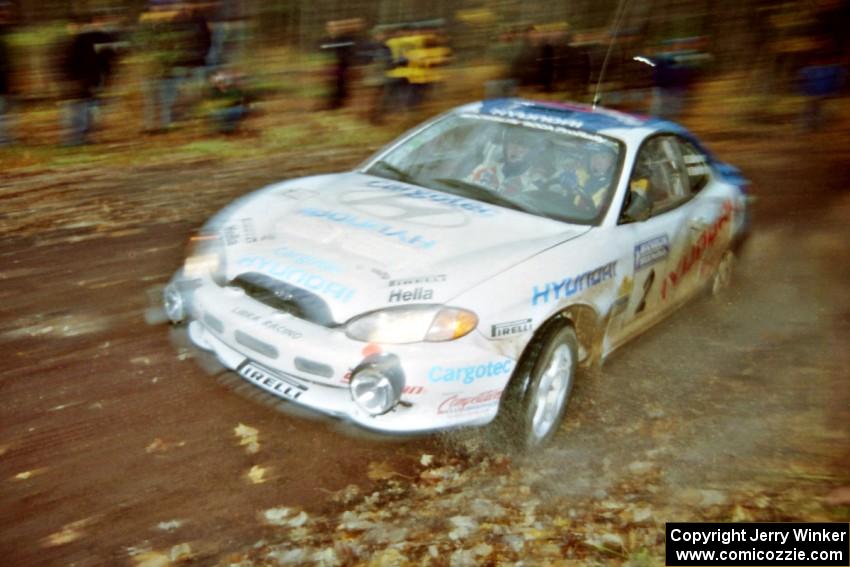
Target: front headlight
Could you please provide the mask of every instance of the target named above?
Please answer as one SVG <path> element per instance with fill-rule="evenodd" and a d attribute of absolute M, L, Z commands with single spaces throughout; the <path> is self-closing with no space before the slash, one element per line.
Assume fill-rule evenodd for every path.
<path fill-rule="evenodd" d="M 224 247 L 220 237 L 217 233 L 201 233 L 190 238 L 187 255 L 184 265 L 184 276 L 188 279 L 196 279 L 209 275 L 217 284 L 222 285 L 226 277 Z"/>
<path fill-rule="evenodd" d="M 431 342 L 448 341 L 462 337 L 474 330 L 478 322 L 477 316 L 470 311 L 458 308 L 435 305 L 422 305 L 389 308 L 365 314 L 354 318 L 346 324 L 346 334 L 349 338 L 366 342 L 390 344 L 400 344 L 426 341 Z"/>

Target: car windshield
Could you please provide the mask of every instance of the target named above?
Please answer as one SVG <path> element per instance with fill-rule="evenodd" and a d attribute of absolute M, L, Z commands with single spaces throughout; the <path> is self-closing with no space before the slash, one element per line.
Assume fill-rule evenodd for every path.
<path fill-rule="evenodd" d="M 450 114 L 412 135 L 371 162 L 366 170 L 368 174 L 414 184 L 529 213 L 578 224 L 597 224 L 607 209 L 622 166 L 622 144 L 606 137 L 580 131 L 546 125 L 536 126 L 470 113 Z"/>

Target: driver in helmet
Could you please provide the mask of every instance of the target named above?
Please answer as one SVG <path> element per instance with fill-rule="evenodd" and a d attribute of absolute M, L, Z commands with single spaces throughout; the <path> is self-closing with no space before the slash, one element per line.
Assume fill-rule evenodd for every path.
<path fill-rule="evenodd" d="M 541 145 L 540 136 L 536 132 L 516 127 L 511 127 L 504 132 L 501 148 L 496 147 L 489 152 L 483 163 L 473 170 L 469 177 L 471 181 L 490 188 L 509 196 L 539 189 L 544 185 L 545 176 L 538 166 L 538 150 Z"/>
<path fill-rule="evenodd" d="M 600 145 L 594 149 L 590 157 L 588 167 L 587 177 L 582 185 L 582 189 L 585 194 L 591 198 L 596 206 L 600 206 L 611 184 L 616 163 L 616 154 L 610 148 Z"/>

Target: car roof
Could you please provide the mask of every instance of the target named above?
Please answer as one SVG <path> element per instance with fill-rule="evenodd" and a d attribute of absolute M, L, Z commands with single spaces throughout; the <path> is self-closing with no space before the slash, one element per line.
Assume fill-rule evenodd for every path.
<path fill-rule="evenodd" d="M 604 133 L 611 130 L 642 131 L 644 135 L 649 131 L 666 131 L 689 135 L 684 128 L 672 122 L 648 116 L 627 113 L 610 109 L 571 102 L 536 101 L 516 98 L 488 99 L 477 104 L 464 106 L 460 110 L 467 112 L 472 111 L 480 114 L 514 119 L 532 124 L 545 124 L 576 129 L 594 133 Z"/>
<path fill-rule="evenodd" d="M 719 160 L 687 129 L 674 122 L 650 116 L 627 113 L 602 107 L 593 107 L 589 105 L 573 102 L 536 101 L 518 98 L 487 99 L 486 101 L 464 105 L 454 110 L 458 112 L 470 112 L 492 116 L 512 119 L 529 124 L 557 126 L 610 136 L 630 144 L 639 143 L 647 137 L 656 133 L 671 133 L 680 135 L 696 146 L 728 181 L 739 184 L 748 183 L 737 168 Z"/>

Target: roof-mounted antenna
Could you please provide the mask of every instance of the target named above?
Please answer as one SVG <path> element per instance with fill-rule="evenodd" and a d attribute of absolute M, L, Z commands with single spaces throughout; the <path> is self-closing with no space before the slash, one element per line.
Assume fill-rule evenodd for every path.
<path fill-rule="evenodd" d="M 601 68 L 594 95 L 592 105 L 595 110 L 601 101 L 600 89 L 607 67 L 613 45 L 619 31 L 622 19 L 630 0 L 620 0 L 617 9 L 609 43 L 603 63 Z"/>

